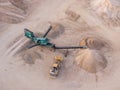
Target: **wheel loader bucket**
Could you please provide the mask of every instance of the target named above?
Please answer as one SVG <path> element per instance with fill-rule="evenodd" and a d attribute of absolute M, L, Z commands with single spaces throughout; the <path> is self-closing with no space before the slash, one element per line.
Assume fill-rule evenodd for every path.
<path fill-rule="evenodd" d="M 63 57 L 59 56 L 55 56 L 55 60 L 59 61 L 63 61 Z"/>
<path fill-rule="evenodd" d="M 53 67 L 58 67 L 58 64 L 53 64 Z"/>

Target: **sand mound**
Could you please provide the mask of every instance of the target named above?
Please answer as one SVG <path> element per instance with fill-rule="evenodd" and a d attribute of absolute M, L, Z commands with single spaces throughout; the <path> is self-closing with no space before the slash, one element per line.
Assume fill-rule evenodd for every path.
<path fill-rule="evenodd" d="M 91 6 L 96 12 L 96 13 L 105 19 L 111 20 L 109 22 L 112 20 L 111 24 L 112 23 L 115 23 L 120 25 L 120 0 L 93 0 L 91 4 Z"/>
<path fill-rule="evenodd" d="M 107 61 L 103 55 L 97 51 L 96 50 L 84 49 L 86 50 L 79 51 L 77 57 L 76 56 L 76 61 L 77 65 L 78 65 L 83 69 L 91 73 L 95 73 L 104 69 L 107 65 Z"/>
<path fill-rule="evenodd" d="M 88 38 L 84 38 L 82 41 L 81 39 L 80 46 L 86 46 L 91 49 L 95 49 L 100 50 L 100 49 L 105 47 L 109 47 L 109 45 L 106 41 L 101 39 L 102 38 L 96 37 L 86 37 Z"/>

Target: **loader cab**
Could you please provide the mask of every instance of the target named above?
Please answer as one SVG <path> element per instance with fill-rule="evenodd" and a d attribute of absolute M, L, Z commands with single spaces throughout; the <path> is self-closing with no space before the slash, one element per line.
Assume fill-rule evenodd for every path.
<path fill-rule="evenodd" d="M 50 70 L 50 76 L 54 76 L 52 77 L 57 76 L 58 76 L 59 70 L 59 65 L 55 63 L 56 64 L 53 64 L 52 68 Z"/>

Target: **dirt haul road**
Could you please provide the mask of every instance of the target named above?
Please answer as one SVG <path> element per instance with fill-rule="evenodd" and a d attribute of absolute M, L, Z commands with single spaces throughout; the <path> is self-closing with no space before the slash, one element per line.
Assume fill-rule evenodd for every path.
<path fill-rule="evenodd" d="M 120 84 L 120 71 L 119 73 L 120 68 L 119 63 L 120 65 L 120 33 L 119 28 L 120 30 L 119 15 L 116 21 L 113 17 L 112 19 L 104 18 L 99 13 L 95 11 L 95 7 L 99 6 L 99 2 L 90 0 L 50 0 L 24 0 L 20 2 L 17 0 L 0 0 L 0 33 L 0 90 L 70 90 L 68 89 L 75 90 L 116 90 L 120 89 L 119 82 Z M 27 28 L 34 32 L 44 33 L 48 28 L 50 24 L 54 27 L 48 36 L 52 42 L 59 46 L 71 46 L 73 45 L 78 46 L 83 39 L 91 37 L 95 39 L 92 43 L 91 39 L 87 44 L 90 48 L 86 50 L 69 50 L 68 56 L 64 58 L 64 63 L 63 63 L 61 71 L 59 75 L 56 79 L 51 79 L 49 76 L 49 70 L 51 66 L 54 61 L 54 56 L 59 55 L 64 55 L 65 51 L 63 50 L 56 50 L 55 52 L 43 47 L 43 48 L 39 47 L 35 47 L 31 49 L 27 49 L 26 47 L 33 44 L 24 36 L 24 28 Z M 94 4 L 94 8 L 90 5 Z M 107 2 L 108 0 L 102 0 Z M 102 1 L 103 5 L 104 7 L 104 3 Z M 23 5 L 23 7 L 19 6 Z"/>

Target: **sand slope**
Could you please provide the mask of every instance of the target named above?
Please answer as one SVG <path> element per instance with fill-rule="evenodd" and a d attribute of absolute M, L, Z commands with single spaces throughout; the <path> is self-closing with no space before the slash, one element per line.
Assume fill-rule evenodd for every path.
<path fill-rule="evenodd" d="M 68 89 L 75 90 L 114 90 L 118 90 L 120 89 L 119 85 L 120 81 L 120 71 L 119 73 L 120 68 L 119 63 L 120 65 L 120 43 L 120 39 L 119 23 L 116 24 L 109 19 L 103 18 L 98 14 L 96 13 L 94 9 L 91 5 L 92 1 L 86 0 L 51 0 L 53 1 L 47 0 L 21 0 L 21 2 L 16 2 L 17 0 L 0 0 L 0 32 L 0 62 L 0 90 L 70 90 Z M 76 56 L 78 52 L 81 52 L 81 50 L 69 50 L 68 57 L 64 57 L 64 62 L 59 76 L 55 79 L 51 79 L 49 76 L 49 70 L 51 66 L 54 61 L 54 55 L 64 55 L 65 51 L 60 50 L 54 51 L 56 52 L 50 50 L 46 48 L 37 47 L 30 49 L 25 48 L 32 44 L 28 39 L 24 37 L 24 33 L 23 31 L 25 27 L 35 32 L 39 32 L 41 36 L 50 25 L 51 23 L 54 27 L 53 31 L 50 33 L 49 37 L 53 43 L 59 46 L 66 46 L 79 45 L 80 41 L 88 37 L 94 37 L 94 38 L 98 37 L 99 41 L 107 43 L 107 46 L 101 45 L 99 49 L 95 47 L 100 46 L 96 44 L 89 48 L 94 51 L 96 50 L 104 56 L 106 62 L 102 62 L 103 68 L 94 73 L 89 72 L 83 68 L 80 68 L 75 61 Z M 85 61 L 90 60 L 95 61 L 92 57 L 97 54 L 91 55 L 89 51 L 90 58 L 89 56 Z M 88 57 L 87 53 L 83 56 Z M 24 3 L 23 7 L 19 7 Z M 70 12 L 66 14 L 66 10 Z M 100 60 L 96 57 L 95 59 Z M 100 5 L 97 3 L 98 7 Z M 87 65 L 89 66 L 89 62 Z M 111 24 L 107 23 L 110 22 Z M 79 15 L 79 17 L 76 16 Z M 94 68 L 96 67 L 91 67 Z"/>

